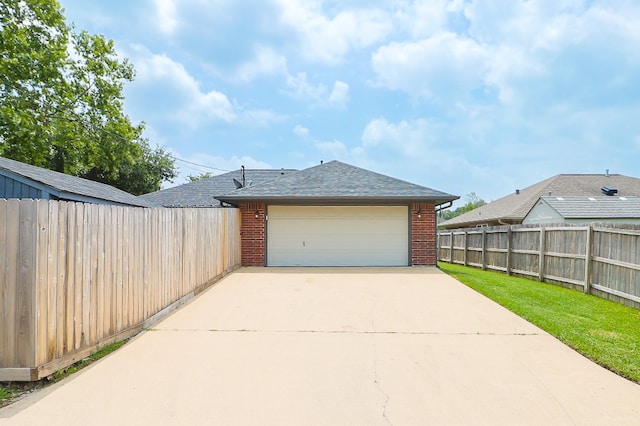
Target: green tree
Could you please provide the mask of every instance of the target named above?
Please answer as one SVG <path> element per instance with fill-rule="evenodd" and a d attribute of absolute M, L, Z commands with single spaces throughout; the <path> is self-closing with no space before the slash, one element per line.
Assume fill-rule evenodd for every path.
<path fill-rule="evenodd" d="M 214 174 L 210 172 L 201 172 L 200 174 L 196 175 L 188 175 L 187 177 L 187 181 L 190 182 L 194 182 L 200 180 L 209 178 L 214 176 Z"/>
<path fill-rule="evenodd" d="M 172 158 L 161 148 L 152 149 L 143 135 L 144 123 L 134 125 L 123 111 L 123 86 L 134 79 L 134 68 L 128 61 L 118 59 L 113 42 L 100 35 L 92 35 L 84 31 L 77 33 L 67 23 L 57 0 L 0 0 L 0 155 L 37 166 L 101 181 L 135 194 L 158 190 L 162 181 L 173 179 L 177 176 Z"/>
<path fill-rule="evenodd" d="M 445 210 L 440 212 L 439 216 L 439 220 L 442 221 L 448 220 L 467 212 L 486 204 L 487 203 L 473 192 L 472 192 L 466 196 L 467 202 L 462 206 L 454 210 Z"/>

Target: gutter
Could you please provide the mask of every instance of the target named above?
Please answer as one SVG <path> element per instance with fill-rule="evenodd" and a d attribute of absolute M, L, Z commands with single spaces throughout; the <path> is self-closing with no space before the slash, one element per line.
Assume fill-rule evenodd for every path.
<path fill-rule="evenodd" d="M 435 211 L 437 213 L 445 209 L 452 207 L 453 203 L 453 201 L 448 201 L 448 202 L 441 204 L 437 205 Z"/>

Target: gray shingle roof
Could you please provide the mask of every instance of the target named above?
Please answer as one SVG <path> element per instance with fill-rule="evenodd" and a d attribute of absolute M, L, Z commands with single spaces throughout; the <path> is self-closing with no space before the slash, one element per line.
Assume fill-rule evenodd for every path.
<path fill-rule="evenodd" d="M 599 219 L 620 218 L 624 219 L 635 218 L 640 218 L 640 197 L 632 196 L 622 197 L 616 196 L 580 197 L 574 196 L 556 197 L 544 196 L 540 198 L 554 209 L 562 216 L 567 219 Z"/>
<path fill-rule="evenodd" d="M 236 190 L 233 179 L 242 182 L 242 174 L 241 170 L 236 170 L 174 187 L 139 196 L 140 199 L 153 203 L 159 206 L 170 207 L 208 207 L 217 206 L 221 203 L 215 198 Z M 275 179 L 283 174 L 287 174 L 296 171 L 289 169 L 274 170 L 254 169 L 247 169 L 245 172 L 246 186 L 251 186 Z"/>
<path fill-rule="evenodd" d="M 242 201 L 258 200 L 284 202 L 350 202 L 362 203 L 371 202 L 430 201 L 440 204 L 457 199 L 457 196 L 446 193 L 373 172 L 337 161 L 332 161 L 327 163 L 316 166 L 297 172 L 283 175 L 274 180 L 237 190 L 217 198 L 233 204 Z"/>
<path fill-rule="evenodd" d="M 444 222 L 439 225 L 449 229 L 460 227 L 467 227 L 479 224 L 495 222 L 499 220 L 511 223 L 520 223 L 541 196 L 589 196 L 602 196 L 601 187 L 610 186 L 617 188 L 619 196 L 640 196 L 640 179 L 616 174 L 605 175 L 601 174 L 559 174 L 530 186 L 521 190 L 519 194 L 513 193 L 504 197 Z"/>
<path fill-rule="evenodd" d="M 149 207 L 148 203 L 133 195 L 109 185 L 57 172 L 1 157 L 0 158 L 0 169 L 28 179 L 43 185 L 48 188 L 51 193 L 56 196 L 63 199 L 73 199 L 74 195 L 120 204 L 144 207 Z"/>

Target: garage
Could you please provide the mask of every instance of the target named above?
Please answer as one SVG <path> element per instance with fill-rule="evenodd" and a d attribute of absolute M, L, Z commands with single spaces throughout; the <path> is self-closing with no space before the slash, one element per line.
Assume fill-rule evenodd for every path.
<path fill-rule="evenodd" d="M 267 208 L 267 266 L 407 266 L 409 262 L 409 215 L 407 206 L 282 206 L 272 205 Z"/>
<path fill-rule="evenodd" d="M 436 211 L 450 206 L 457 196 L 350 165 L 335 160 L 298 171 L 282 172 L 275 177 L 255 184 L 235 182 L 236 190 L 216 197 L 223 207 L 237 207 L 241 219 L 240 234 L 241 266 L 437 266 Z"/>

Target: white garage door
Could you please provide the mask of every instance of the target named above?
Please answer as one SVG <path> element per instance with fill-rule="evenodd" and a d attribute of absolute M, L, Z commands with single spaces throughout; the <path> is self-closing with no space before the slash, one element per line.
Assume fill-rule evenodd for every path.
<path fill-rule="evenodd" d="M 269 206 L 267 228 L 267 265 L 272 266 L 408 266 L 408 207 L 404 206 Z"/>

